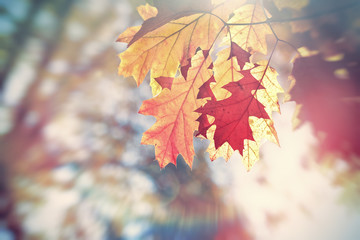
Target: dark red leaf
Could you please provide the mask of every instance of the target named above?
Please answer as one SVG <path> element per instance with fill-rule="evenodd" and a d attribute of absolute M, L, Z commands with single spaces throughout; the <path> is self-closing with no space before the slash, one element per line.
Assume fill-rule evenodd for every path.
<path fill-rule="evenodd" d="M 246 62 L 250 62 L 249 57 L 250 59 L 251 54 L 248 52 L 244 50 L 237 44 L 233 42 L 231 42 L 231 50 L 230 55 L 228 59 L 229 59 L 235 56 L 242 70 Z"/>
<path fill-rule="evenodd" d="M 170 77 L 157 77 L 159 78 L 155 78 L 155 79 L 163 89 L 166 88 L 170 90 L 171 90 L 172 85 L 174 78 Z"/>
<path fill-rule="evenodd" d="M 214 136 L 215 147 L 218 148 L 227 141 L 234 150 L 238 150 L 242 154 L 244 146 L 244 139 L 254 140 L 253 138 L 252 131 L 249 124 L 249 116 L 255 116 L 259 118 L 269 119 L 269 117 L 265 110 L 263 105 L 257 100 L 251 92 L 251 90 L 256 90 L 259 86 L 259 82 L 252 77 L 245 77 L 239 81 L 229 83 L 223 87 L 233 94 L 228 98 L 220 101 L 212 100 L 208 101 L 205 105 L 197 110 L 197 112 L 215 117 L 214 125 L 216 125 L 216 128 Z M 207 122 L 200 124 L 202 126 L 206 126 Z"/>
<path fill-rule="evenodd" d="M 208 120 L 208 116 L 207 118 L 206 114 L 201 114 L 199 118 L 195 121 L 198 121 L 199 123 L 198 131 L 196 135 L 197 136 L 201 135 L 205 137 L 206 139 L 207 137 L 207 131 L 212 125 Z"/>
<path fill-rule="evenodd" d="M 211 89 L 210 84 L 210 83 L 215 82 L 214 76 L 210 76 L 212 77 L 202 85 L 199 89 L 198 96 L 197 94 L 197 99 L 205 98 L 209 97 L 214 100 L 215 100 L 215 97 Z"/>
<path fill-rule="evenodd" d="M 184 78 L 185 79 L 187 79 L 187 75 L 188 71 L 191 66 L 191 59 L 188 59 L 188 64 L 184 66 L 181 66 L 180 70 L 182 75 Z"/>

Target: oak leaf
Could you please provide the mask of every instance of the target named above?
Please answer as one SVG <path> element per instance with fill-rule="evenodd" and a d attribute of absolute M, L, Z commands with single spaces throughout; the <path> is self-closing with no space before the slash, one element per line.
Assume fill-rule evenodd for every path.
<path fill-rule="evenodd" d="M 119 74 L 126 76 L 133 76 L 139 86 L 150 69 L 152 78 L 163 77 L 174 77 L 180 63 L 183 66 L 188 65 L 188 60 L 195 54 L 197 47 L 205 50 L 210 49 L 223 29 L 224 25 L 218 18 L 210 14 L 203 13 L 201 14 L 196 14 L 171 21 L 160 27 L 146 34 L 129 46 L 126 51 L 120 54 L 121 62 L 119 68 Z"/>
<path fill-rule="evenodd" d="M 247 79 L 252 79 L 253 83 L 259 87 L 252 91 L 253 97 L 263 104 L 269 116 L 271 116 L 272 111 L 280 111 L 278 101 L 277 94 L 283 92 L 283 90 L 277 81 L 277 74 L 275 70 L 268 66 L 253 65 L 247 62 L 244 67 L 249 69 L 245 70 L 241 70 L 237 64 L 237 58 L 235 54 L 233 58 L 225 59 L 224 57 L 229 53 L 229 49 L 223 49 L 219 54 L 214 66 L 215 72 L 215 78 L 220 81 L 213 84 L 211 88 L 218 100 L 230 97 L 231 93 L 222 87 L 224 83 L 234 82 L 238 79 L 245 79 L 241 81 L 247 81 Z M 255 120 L 250 120 L 249 124 L 253 132 L 254 140 L 245 140 L 243 154 L 243 161 L 248 171 L 259 158 L 259 147 L 263 139 L 267 139 L 279 145 L 277 134 L 271 119 L 256 118 Z M 229 144 L 225 143 L 220 146 L 215 146 L 215 142 L 211 141 L 208 150 L 211 159 L 214 160 L 219 157 L 224 157 L 226 161 L 230 158 L 234 150 Z M 203 136 L 213 140 L 215 129 L 210 126 L 205 116 L 201 116 L 199 128 L 199 133 Z M 237 49 L 239 54 L 243 52 L 239 49 Z M 249 61 L 247 57 L 245 61 Z M 254 81 L 258 79 L 258 83 Z M 249 117 L 254 119 L 254 116 Z"/>
<path fill-rule="evenodd" d="M 249 61 L 250 54 L 240 48 L 237 44 L 232 42 L 230 45 L 230 47 L 223 50 L 218 53 L 217 58 L 214 63 L 214 74 L 216 81 L 214 80 L 211 86 L 206 89 L 208 96 L 214 96 L 211 98 L 221 100 L 230 97 L 231 93 L 222 87 L 230 82 L 236 82 L 244 76 L 240 72 L 242 67 L 245 63 Z M 219 147 L 216 148 L 213 140 L 209 144 L 208 150 L 210 159 L 214 160 L 220 157 L 226 158 L 224 160 L 229 160 L 232 155 L 234 151 L 230 145 L 226 142 Z M 199 128 L 199 134 L 209 139 L 214 139 L 215 127 L 211 127 L 208 122 L 208 118 L 206 114 L 202 114 L 201 118 L 198 119 L 200 123 Z M 200 94 L 201 97 L 205 97 L 205 94 Z M 199 93 L 201 93 L 203 89 L 200 89 Z"/>
<path fill-rule="evenodd" d="M 242 154 L 243 152 L 245 139 L 254 140 L 249 123 L 249 116 L 255 116 L 260 118 L 269 119 L 269 117 L 265 110 L 265 108 L 260 102 L 256 100 L 250 90 L 255 90 L 262 87 L 256 79 L 250 77 L 248 78 L 244 78 L 236 82 L 231 82 L 223 87 L 233 94 L 228 98 L 220 101 L 212 100 L 208 101 L 205 105 L 198 109 L 197 112 L 215 117 L 213 124 L 217 126 L 214 135 L 215 148 L 218 148 L 226 142 L 228 142 L 233 149 L 238 151 Z"/>
<path fill-rule="evenodd" d="M 256 51 L 265 54 L 267 53 L 267 48 L 266 37 L 272 35 L 271 29 L 265 22 L 270 15 L 266 10 L 264 10 L 260 4 L 256 3 L 257 4 L 249 4 L 245 5 L 238 9 L 234 11 L 234 16 L 229 20 L 230 28 L 230 32 L 232 37 L 232 41 L 239 45 L 243 49 L 251 53 Z"/>
<path fill-rule="evenodd" d="M 159 162 L 160 167 L 165 167 L 168 163 L 172 163 L 176 165 L 176 161 L 178 154 L 182 155 L 186 163 L 191 167 L 194 155 L 193 140 L 193 134 L 198 126 L 196 120 L 200 115 L 194 111 L 203 104 L 205 100 L 196 98 L 200 86 L 210 78 L 212 73 L 208 67 L 211 62 L 209 55 L 205 56 L 201 50 L 192 58 L 192 64 L 188 71 L 188 76 L 186 80 L 181 76 L 174 79 L 171 90 L 165 88 L 157 97 L 144 101 L 140 109 L 139 113 L 146 115 L 152 115 L 156 117 L 157 121 L 152 127 L 143 134 L 142 144 L 150 144 L 155 146 L 155 154 L 156 158 Z"/>
<path fill-rule="evenodd" d="M 146 115 L 153 115 L 158 121 L 143 135 L 142 144 L 150 144 L 155 146 L 155 154 L 160 166 L 163 167 L 170 163 L 176 164 L 176 157 L 180 154 L 191 168 L 194 154 L 193 143 L 193 136 L 202 136 L 211 140 L 208 150 L 211 160 L 223 156 L 227 161 L 236 149 L 243 155 L 244 164 L 249 170 L 259 157 L 259 147 L 264 137 L 278 144 L 276 132 L 271 119 L 272 111 L 279 111 L 277 94 L 283 91 L 277 81 L 277 73 L 267 64 L 263 66 L 251 64 L 250 57 L 254 52 L 267 53 L 267 37 L 273 33 L 268 20 L 270 15 L 259 1 L 244 5 L 247 1 L 226 0 L 212 0 L 213 8 L 209 7 L 210 0 L 203 0 L 194 5 L 191 11 L 189 5 L 180 3 L 173 6 L 167 1 L 161 0 L 157 2 L 158 11 L 148 5 L 138 7 L 139 14 L 145 21 L 141 27 L 131 27 L 119 36 L 118 41 L 128 42 L 128 49 L 120 54 L 121 61 L 118 73 L 125 76 L 133 76 L 139 86 L 150 71 L 150 85 L 155 97 L 144 102 L 139 112 Z M 216 59 L 213 63 L 212 58 Z"/>

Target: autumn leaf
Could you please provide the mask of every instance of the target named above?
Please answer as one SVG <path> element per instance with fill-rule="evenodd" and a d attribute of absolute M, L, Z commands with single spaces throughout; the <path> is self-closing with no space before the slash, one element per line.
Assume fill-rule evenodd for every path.
<path fill-rule="evenodd" d="M 214 99 L 222 100 L 230 96 L 232 94 L 230 92 L 223 88 L 223 86 L 230 82 L 236 82 L 244 76 L 240 72 L 241 68 L 245 63 L 249 61 L 250 54 L 240 48 L 237 44 L 232 42 L 230 45 L 230 48 L 226 48 L 218 53 L 217 58 L 214 63 L 214 71 L 215 77 L 207 86 L 205 94 L 205 89 L 200 88 L 198 97 L 205 97 L 210 96 Z M 228 161 L 232 155 L 234 151 L 230 145 L 226 142 L 219 147 L 216 148 L 213 140 L 212 140 L 208 148 L 209 156 L 212 161 L 220 157 L 224 157 Z M 199 134 L 209 139 L 214 139 L 215 127 L 211 127 L 207 115 L 202 113 L 201 118 L 198 119 L 200 123 L 199 128 Z M 210 85 L 211 82 L 213 82 L 211 86 Z"/>
<path fill-rule="evenodd" d="M 230 48 L 226 48 L 218 53 L 217 58 L 214 63 L 214 76 L 217 82 L 212 86 L 212 90 L 217 99 L 221 100 L 231 95 L 228 91 L 222 87 L 230 82 L 234 82 L 240 80 L 243 76 L 240 72 L 241 68 L 237 58 L 243 57 L 236 54 L 239 53 L 235 50 L 238 46 L 234 43 L 232 43 Z M 244 61 L 249 61 L 249 56 L 248 58 Z"/>
<path fill-rule="evenodd" d="M 133 26 L 135 27 L 131 27 L 127 29 L 122 33 L 119 35 L 116 41 L 119 42 L 129 43 L 132 40 L 136 33 L 140 30 L 140 26 Z"/>
<path fill-rule="evenodd" d="M 209 145 L 207 151 L 209 154 L 209 158 L 213 161 L 221 157 L 225 159 L 227 161 L 230 159 L 234 152 L 233 148 L 231 146 L 228 142 L 223 143 L 220 147 L 216 148 L 215 146 L 214 139 L 213 141 L 216 128 L 216 126 L 215 125 L 211 125 L 208 129 L 207 134 L 207 138 L 211 140 Z"/>
<path fill-rule="evenodd" d="M 155 146 L 155 154 L 156 158 L 159 162 L 160 167 L 165 167 L 169 162 L 176 165 L 176 161 L 178 154 L 182 155 L 186 163 L 191 167 L 194 155 L 193 140 L 193 134 L 198 126 L 196 120 L 200 115 L 194 111 L 204 103 L 204 100 L 196 98 L 200 86 L 210 78 L 212 73 L 208 67 L 211 62 L 209 55 L 204 56 L 201 50 L 192 58 L 191 66 L 188 71 L 186 80 L 181 76 L 174 79 L 171 90 L 165 88 L 159 95 L 152 99 L 145 101 L 141 107 L 139 113 L 146 115 L 152 115 L 156 117 L 157 121 L 151 128 L 144 133 L 142 140 L 142 144 L 150 144 Z"/>
<path fill-rule="evenodd" d="M 212 160 L 222 156 L 228 161 L 234 150 L 238 150 L 243 156 L 244 165 L 249 169 L 259 159 L 259 147 L 264 137 L 278 144 L 277 135 L 271 119 L 272 111 L 279 111 L 277 94 L 283 91 L 277 80 L 277 73 L 268 63 L 264 65 L 254 64 L 249 60 L 254 52 L 267 53 L 267 37 L 273 33 L 267 20 L 271 16 L 257 0 L 254 4 L 247 4 L 243 1 L 227 0 L 212 0 L 213 8 L 208 6 L 209 1 L 204 0 L 194 6 L 193 10 L 189 10 L 189 5 L 176 4 L 180 8 L 175 8 L 167 2 L 162 0 L 157 2 L 158 11 L 147 5 L 140 7 L 138 11 L 145 21 L 141 28 L 130 28 L 119 36 L 119 41 L 130 43 L 127 50 L 120 54 L 119 74 L 126 76 L 133 76 L 139 86 L 150 70 L 150 85 L 155 97 L 144 102 L 139 112 L 146 115 L 153 115 L 158 121 L 143 135 L 142 143 L 154 145 L 156 158 L 161 168 L 170 163 L 176 164 L 176 158 L 180 153 L 191 168 L 194 154 L 192 143 L 194 134 L 210 139 L 208 151 Z"/>
<path fill-rule="evenodd" d="M 130 27 L 127 29 L 121 34 L 119 36 L 117 39 L 117 42 L 122 42 L 127 43 L 129 44 L 134 38 L 141 28 L 141 26 L 133 26 L 135 27 Z M 148 4 L 144 5 L 141 5 L 137 7 L 137 10 L 139 14 L 143 20 L 147 20 L 156 16 L 158 12 L 158 10 L 154 7 L 153 7 Z"/>
<path fill-rule="evenodd" d="M 196 1 L 188 0 L 179 1 L 165 0 L 156 0 L 154 2 L 157 15 L 148 17 L 149 13 L 154 13 L 153 7 L 142 7 L 140 10 L 138 7 L 138 11 L 142 18 L 145 20 L 140 29 L 129 43 L 129 45 L 133 44 L 136 41 L 144 36 L 148 33 L 156 29 L 161 27 L 171 21 L 200 12 L 210 12 L 211 6 L 210 0 L 200 0 Z M 145 12 L 145 14 L 142 13 Z"/>
<path fill-rule="evenodd" d="M 158 10 L 157 8 L 152 6 L 147 3 L 146 5 L 139 5 L 141 6 L 137 7 L 137 10 L 142 19 L 146 21 L 147 20 L 154 17 L 158 14 Z"/>
<path fill-rule="evenodd" d="M 120 54 L 121 62 L 119 68 L 119 74 L 126 76 L 133 76 L 139 86 L 150 69 L 152 78 L 163 77 L 174 77 L 180 63 L 183 66 L 188 65 L 188 60 L 195 54 L 197 47 L 206 50 L 212 46 L 224 27 L 223 23 L 219 19 L 212 15 L 203 13 L 205 14 L 194 14 L 190 16 L 171 21 L 157 29 L 148 33 L 136 41 L 124 52 Z"/>
<path fill-rule="evenodd" d="M 230 33 L 232 37 L 232 41 L 238 45 L 243 49 L 251 53 L 256 52 L 260 52 L 267 55 L 267 48 L 266 37 L 272 35 L 272 32 L 270 28 L 265 22 L 270 15 L 266 10 L 264 10 L 260 4 L 256 3 L 257 4 L 248 4 L 234 11 L 234 16 L 229 20 L 230 28 Z"/>
<path fill-rule="evenodd" d="M 205 105 L 198 109 L 197 112 L 215 117 L 213 124 L 216 126 L 214 137 L 215 148 L 219 147 L 227 141 L 233 149 L 238 151 L 242 154 L 244 147 L 244 139 L 254 140 L 249 123 L 249 116 L 255 116 L 260 118 L 269 119 L 269 117 L 265 110 L 264 106 L 256 100 L 250 90 L 255 90 L 262 87 L 256 79 L 249 77 L 248 78 L 244 78 L 239 81 L 229 83 L 223 87 L 233 94 L 228 98 L 220 101 L 212 100 L 208 101 Z"/>
<path fill-rule="evenodd" d="M 275 70 L 268 66 L 253 65 L 248 63 L 249 59 L 248 54 L 242 61 L 242 65 L 250 69 L 244 70 L 240 70 L 240 67 L 237 63 L 237 59 L 244 55 L 243 50 L 235 44 L 236 48 L 236 54 L 230 53 L 230 56 L 235 56 L 227 59 L 224 57 L 229 55 L 229 49 L 222 50 L 219 54 L 214 66 L 215 72 L 215 77 L 219 82 L 213 83 L 212 90 L 217 97 L 217 99 L 224 99 L 229 97 L 232 93 L 222 88 L 224 83 L 231 81 L 232 82 L 244 78 L 244 80 L 248 79 L 252 79 L 256 85 L 263 86 L 256 89 L 253 98 L 255 98 L 263 104 L 270 117 L 273 111 L 280 111 L 278 101 L 277 94 L 282 93 L 283 90 L 277 81 L 277 74 Z M 249 122 L 254 139 L 252 140 L 245 140 L 243 154 L 243 161 L 248 171 L 259 158 L 259 146 L 263 139 L 267 139 L 277 144 L 278 144 L 278 138 L 271 119 L 255 118 L 251 115 Z M 211 141 L 208 150 L 210 159 L 214 160 L 219 157 L 224 157 L 227 161 L 235 150 L 229 144 L 225 143 L 220 146 L 215 146 L 214 141 Z M 210 139 L 214 138 L 215 129 L 208 124 L 209 120 L 203 115 L 200 120 L 199 131 L 201 135 Z M 256 84 L 255 80 L 259 80 Z"/>
<path fill-rule="evenodd" d="M 259 101 L 265 105 L 266 105 L 266 109 L 269 115 L 274 111 L 280 113 L 280 109 L 278 97 L 278 94 L 283 93 L 283 89 L 280 85 L 277 80 L 277 73 L 275 69 L 269 66 L 265 65 L 258 65 L 250 70 L 251 75 L 255 77 L 257 80 L 261 81 L 261 83 L 264 88 L 257 91 L 256 96 Z"/>

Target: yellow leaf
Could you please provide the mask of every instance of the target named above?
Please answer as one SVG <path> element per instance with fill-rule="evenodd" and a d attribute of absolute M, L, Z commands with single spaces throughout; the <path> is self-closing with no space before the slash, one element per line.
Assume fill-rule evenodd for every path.
<path fill-rule="evenodd" d="M 216 82 L 211 88 L 215 96 L 218 100 L 224 99 L 232 95 L 226 90 L 222 87 L 230 82 L 239 80 L 244 76 L 240 72 L 240 67 L 237 61 L 236 57 L 231 57 L 233 58 L 228 59 L 230 55 L 230 48 L 226 48 L 218 53 L 217 58 L 214 63 L 214 75 Z"/>
<path fill-rule="evenodd" d="M 250 52 L 251 53 L 256 52 L 260 52 L 267 55 L 267 48 L 266 37 L 272 34 L 271 30 L 267 23 L 264 22 L 267 20 L 265 12 L 269 18 L 270 14 L 263 10 L 261 5 L 257 3 L 258 4 L 249 4 L 242 7 L 238 9 L 234 12 L 234 16 L 229 20 L 230 28 L 230 32 L 233 42 L 237 43 L 241 48 Z M 235 25 L 237 24 L 244 24 L 242 25 Z"/>
<path fill-rule="evenodd" d="M 256 141 L 248 140 L 249 139 L 244 140 L 244 147 L 242 159 L 244 166 L 247 168 L 248 172 L 259 159 L 260 146 L 263 140 L 263 139 L 267 139 L 277 144 L 278 144 L 278 137 L 275 129 L 273 125 L 273 121 L 269 119 L 265 119 L 254 117 L 249 117 L 250 126 L 253 132 L 253 136 Z"/>
<path fill-rule="evenodd" d="M 150 82 L 150 86 L 152 91 L 152 95 L 155 96 L 156 96 L 161 93 L 162 88 L 158 82 L 153 78 L 151 78 Z"/>
<path fill-rule="evenodd" d="M 259 145 L 257 142 L 250 140 L 246 139 L 245 141 L 244 139 L 244 147 L 242 159 L 243 165 L 246 167 L 247 171 L 251 171 L 250 170 L 253 166 L 259 159 Z"/>
<path fill-rule="evenodd" d="M 122 33 L 118 36 L 117 41 L 117 42 L 121 42 L 128 43 L 132 40 L 135 34 L 140 30 L 140 26 L 133 26 L 135 27 L 130 27 L 127 29 Z"/>
<path fill-rule="evenodd" d="M 137 11 L 144 21 L 150 18 L 155 17 L 158 13 L 158 9 L 152 6 L 147 3 L 145 4 L 147 5 L 139 5 L 141 6 L 137 7 Z"/>
<path fill-rule="evenodd" d="M 207 135 L 208 139 L 211 139 L 210 143 L 208 147 L 207 151 L 209 154 L 209 156 L 212 161 L 217 159 L 218 158 L 222 157 L 227 161 L 229 160 L 232 155 L 234 151 L 230 145 L 230 144 L 226 142 L 217 149 L 215 148 L 214 137 L 216 126 L 214 125 L 207 131 Z"/>
<path fill-rule="evenodd" d="M 285 92 L 277 80 L 277 73 L 274 69 L 269 66 L 263 65 L 265 66 L 259 66 L 254 68 L 250 71 L 253 76 L 259 81 L 261 81 L 262 86 L 266 89 L 261 89 L 257 90 L 256 97 L 265 107 L 265 109 L 268 113 L 270 117 L 273 111 L 280 112 L 280 107 L 278 102 L 278 98 L 277 94 Z"/>
<path fill-rule="evenodd" d="M 146 34 L 141 38 L 134 42 L 127 50 L 120 54 L 121 62 L 119 68 L 119 74 L 126 76 L 133 76 L 139 86 L 147 74 L 151 69 L 151 77 L 156 78 L 161 76 L 168 77 L 174 77 L 178 68 L 179 64 L 186 65 L 188 61 L 195 53 L 198 47 L 204 50 L 210 49 L 222 31 L 224 24 L 217 18 L 212 15 L 203 13 L 205 14 L 196 14 L 171 21 L 157 29 Z"/>

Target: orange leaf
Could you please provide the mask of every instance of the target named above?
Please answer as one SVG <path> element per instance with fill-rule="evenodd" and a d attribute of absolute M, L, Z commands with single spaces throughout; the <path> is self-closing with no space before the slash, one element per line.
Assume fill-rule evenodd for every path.
<path fill-rule="evenodd" d="M 127 29 L 121 34 L 119 36 L 117 40 L 117 42 L 121 42 L 128 43 L 128 44 L 133 40 L 134 36 L 138 33 L 141 28 L 141 26 L 133 26 L 135 27 L 130 27 Z M 137 10 L 139 14 L 142 18 L 144 20 L 148 20 L 146 19 L 152 18 L 156 16 L 158 12 L 156 8 L 151 6 L 148 4 L 144 5 L 140 5 L 138 8 L 137 6 Z"/>
<path fill-rule="evenodd" d="M 134 42 L 127 50 L 120 54 L 121 62 L 119 68 L 119 74 L 126 76 L 133 76 L 139 86 L 150 69 L 152 78 L 163 77 L 174 77 L 179 65 L 187 65 L 188 61 L 195 53 L 197 48 L 206 49 L 211 48 L 225 25 L 216 17 L 209 14 L 204 13 L 202 14 L 194 14 L 190 16 L 171 21 L 164 25 L 146 34 L 141 38 Z"/>
<path fill-rule="evenodd" d="M 144 133 L 142 140 L 142 144 L 151 144 L 155 146 L 155 154 L 161 168 L 165 167 L 167 164 L 172 163 L 176 165 L 176 158 L 180 153 L 186 162 L 191 168 L 194 154 L 193 141 L 193 135 L 198 126 L 196 120 L 200 115 L 194 111 L 204 103 L 204 100 L 196 98 L 200 86 L 210 78 L 212 74 L 208 67 L 212 63 L 209 56 L 204 57 L 203 52 L 200 51 L 193 57 L 192 62 L 187 74 L 188 76 L 186 80 L 181 76 L 174 79 L 171 90 L 165 89 L 156 97 L 144 102 L 140 109 L 139 113 L 146 115 L 152 115 L 156 117 L 157 121 L 151 128 Z"/>

